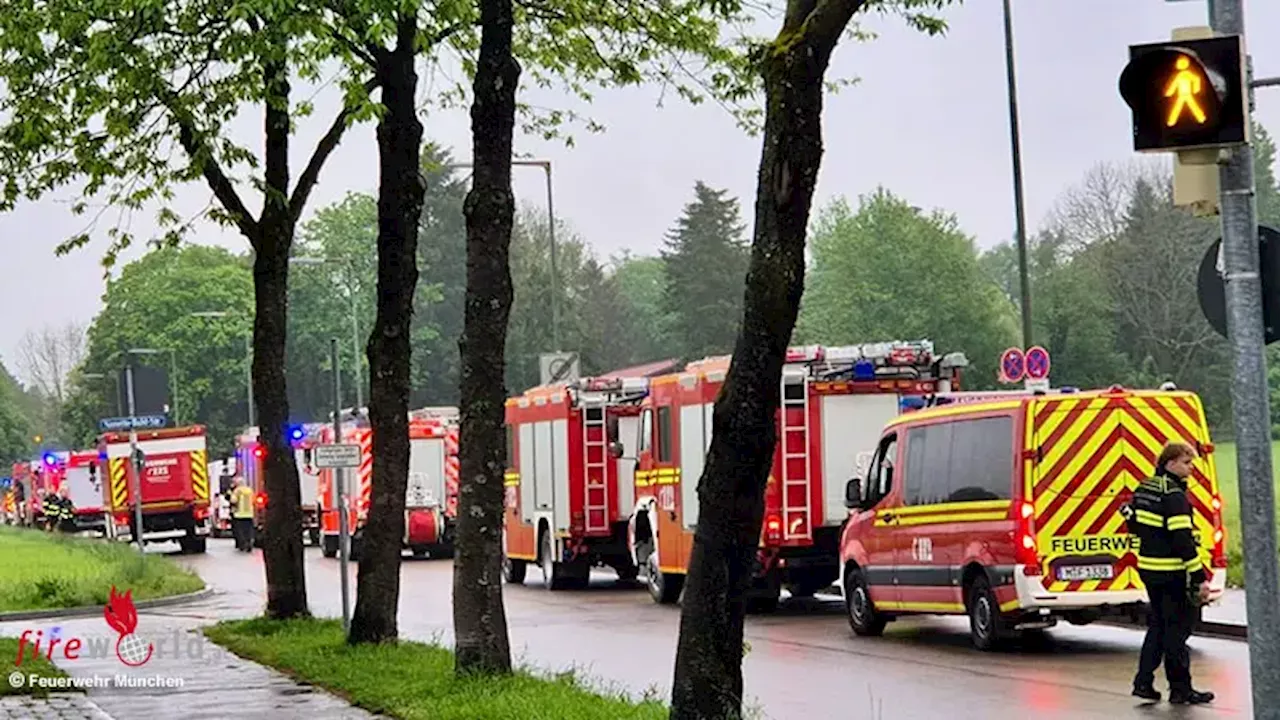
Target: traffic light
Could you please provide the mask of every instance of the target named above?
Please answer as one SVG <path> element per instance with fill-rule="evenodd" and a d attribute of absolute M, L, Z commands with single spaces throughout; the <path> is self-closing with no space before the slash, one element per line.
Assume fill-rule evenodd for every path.
<path fill-rule="evenodd" d="M 1247 97 L 1241 35 L 1202 38 L 1130 46 L 1130 61 L 1120 76 L 1119 91 L 1132 110 L 1135 151 L 1162 151 L 1220 147 L 1246 143 L 1248 138 Z"/>

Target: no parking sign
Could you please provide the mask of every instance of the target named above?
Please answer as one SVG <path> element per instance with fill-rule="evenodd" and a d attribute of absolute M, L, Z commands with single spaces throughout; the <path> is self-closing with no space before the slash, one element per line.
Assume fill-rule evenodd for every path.
<path fill-rule="evenodd" d="M 1010 347 L 1001 354 L 999 369 L 999 380 L 1003 383 L 1014 383 L 1022 381 L 1026 375 L 1026 357 L 1021 348 Z"/>

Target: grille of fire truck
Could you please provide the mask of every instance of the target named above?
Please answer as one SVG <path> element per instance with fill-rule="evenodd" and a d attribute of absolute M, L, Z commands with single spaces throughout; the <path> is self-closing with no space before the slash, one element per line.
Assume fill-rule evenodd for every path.
<path fill-rule="evenodd" d="M 589 404 L 583 408 L 583 436 L 585 487 L 585 528 L 587 532 L 605 531 L 609 529 L 608 505 L 607 460 L 609 456 L 607 452 L 608 441 L 606 429 L 605 409 L 603 405 Z"/>
<path fill-rule="evenodd" d="M 784 368 L 781 383 L 781 426 L 782 444 L 781 451 L 783 536 L 785 540 L 807 539 L 811 537 L 809 518 L 809 498 L 810 492 L 808 455 L 810 435 L 809 395 L 804 374 L 790 373 Z M 794 411 L 799 411 L 800 421 L 795 424 Z"/>

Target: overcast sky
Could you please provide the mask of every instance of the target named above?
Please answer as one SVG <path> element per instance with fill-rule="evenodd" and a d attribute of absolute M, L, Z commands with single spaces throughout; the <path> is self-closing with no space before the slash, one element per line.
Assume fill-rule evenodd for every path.
<path fill-rule="evenodd" d="M 871 20 L 880 37 L 867 45 L 844 44 L 837 50 L 832 73 L 861 78 L 861 83 L 828 100 L 825 114 L 826 152 L 818 189 L 819 204 L 838 194 L 854 198 L 881 184 L 921 207 L 940 207 L 956 213 L 963 228 L 984 247 L 1011 238 L 1014 224 L 1000 0 L 969 0 L 946 15 L 951 27 L 945 38 L 924 38 L 893 20 Z M 758 138 L 745 137 L 722 110 L 711 107 L 690 108 L 673 99 L 657 110 L 654 89 L 599 94 L 589 111 L 609 128 L 602 136 L 579 135 L 574 149 L 522 138 L 517 150 L 553 161 L 556 214 L 571 223 L 605 258 L 625 248 L 637 253 L 654 253 L 699 179 L 740 196 L 749 222 L 760 145 Z M 1115 89 L 1130 43 L 1166 40 L 1172 27 L 1205 23 L 1204 0 L 1026 0 L 1015 3 L 1014 20 L 1027 210 L 1033 233 L 1058 195 L 1097 162 L 1132 159 L 1128 111 Z M 5 281 L 0 282 L 0 302 L 10 310 L 0 315 L 0 356 L 14 373 L 20 339 L 27 330 L 50 324 L 92 320 L 104 290 L 99 263 L 102 243 L 58 259 L 53 246 L 83 227 L 83 218 L 72 217 L 65 202 L 49 200 L 0 216 L 0 235 L 6 243 Z M 376 180 L 376 148 L 371 125 L 354 127 L 328 165 L 312 198 L 311 210 L 341 198 L 348 191 L 373 191 Z M 426 118 L 426 137 L 455 148 L 459 160 L 470 159 L 468 116 L 460 111 Z M 1280 26 L 1280 0 L 1247 1 L 1248 27 L 1256 38 Z M 293 150 L 300 167 L 335 106 L 321 97 L 317 116 L 303 125 Z M 1259 90 L 1257 118 L 1275 134 L 1280 134 L 1280 90 Z M 522 201 L 544 205 L 545 191 L 539 170 L 516 171 L 517 192 Z M 1257 42 L 1252 48 L 1257 76 L 1280 75 L 1280 45 Z M 234 233 L 202 225 L 194 239 L 242 250 L 246 244 Z M 178 210 L 191 213 L 209 202 L 205 188 L 191 188 L 179 197 Z M 252 141 L 261 118 L 248 117 L 239 129 Z M 133 229 L 143 231 L 146 218 L 136 218 Z"/>

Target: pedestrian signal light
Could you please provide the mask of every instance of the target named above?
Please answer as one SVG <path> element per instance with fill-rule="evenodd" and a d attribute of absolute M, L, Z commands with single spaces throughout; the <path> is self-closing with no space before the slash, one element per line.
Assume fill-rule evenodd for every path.
<path fill-rule="evenodd" d="M 1239 34 L 1192 40 L 1185 40 L 1130 46 L 1130 61 L 1120 76 L 1119 89 L 1122 97 L 1132 110 L 1132 131 L 1135 151 L 1162 151 L 1225 147 L 1245 143 L 1248 138 L 1247 86 L 1245 81 L 1243 44 Z"/>

